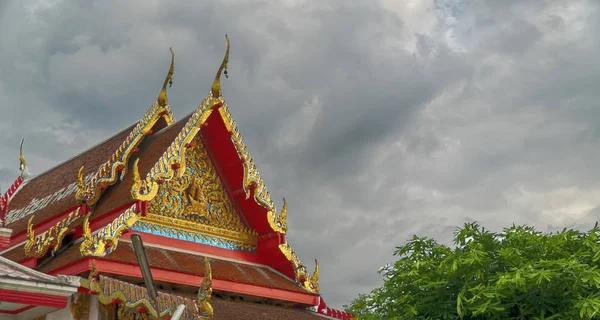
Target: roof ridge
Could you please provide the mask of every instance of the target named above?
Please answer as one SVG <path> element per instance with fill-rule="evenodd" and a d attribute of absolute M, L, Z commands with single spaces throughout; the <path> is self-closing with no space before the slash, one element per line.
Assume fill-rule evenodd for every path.
<path fill-rule="evenodd" d="M 92 146 L 63 161 L 62 161 L 50 168 L 37 175 L 32 176 L 31 178 L 27 179 L 27 183 L 31 182 L 42 176 L 47 174 L 76 159 L 81 156 L 86 154 L 95 149 L 100 147 L 107 141 L 119 135 L 128 130 L 130 130 L 137 124 L 137 120 L 136 122 L 121 130 L 117 133 L 110 136 L 109 137 L 98 142 Z"/>
<path fill-rule="evenodd" d="M 35 270 L 22 265 L 18 263 L 1 256 L 0 257 L 0 263 L 29 275 L 40 279 L 54 282 L 54 281 L 58 280 L 58 277 L 52 276 Z"/>
<path fill-rule="evenodd" d="M 162 106 L 158 100 L 150 108 L 145 115 L 133 128 L 128 136 L 107 161 L 98 168 L 93 178 L 87 184 L 82 178 L 82 174 L 84 166 L 81 167 L 78 182 L 78 190 L 76 193 L 76 199 L 92 205 L 98 201 L 104 188 L 115 183 L 118 175 L 122 179 L 126 174 L 128 160 L 135 150 L 147 135 L 152 134 L 152 130 L 156 124 L 161 118 L 165 119 L 168 126 L 174 123 L 174 119 L 171 111 L 169 105 Z"/>

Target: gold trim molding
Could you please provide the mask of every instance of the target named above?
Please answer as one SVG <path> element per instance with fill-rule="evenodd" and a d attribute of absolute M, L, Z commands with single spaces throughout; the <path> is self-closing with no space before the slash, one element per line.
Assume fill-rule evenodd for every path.
<path fill-rule="evenodd" d="M 89 224 L 89 219 L 92 211 L 86 214 L 82 225 L 83 231 L 83 240 L 80 245 L 80 254 L 83 256 L 94 256 L 101 257 L 109 254 L 117 248 L 119 239 L 123 232 L 135 224 L 141 217 L 140 213 L 138 209 L 139 204 L 136 203 L 122 213 L 109 224 L 92 234 Z"/>
<path fill-rule="evenodd" d="M 319 279 L 319 269 L 318 262 L 315 258 L 315 270 L 312 276 L 310 275 L 305 266 L 304 266 L 295 252 L 287 242 L 279 245 L 279 249 L 290 262 L 291 262 L 294 269 L 296 281 L 309 291 L 315 293 L 320 293 L 320 288 L 318 283 Z"/>
<path fill-rule="evenodd" d="M 277 214 L 277 210 L 272 200 L 269 192 L 257 169 L 233 118 L 226 104 L 219 109 L 220 114 L 227 129 L 231 135 L 231 139 L 243 164 L 244 171 L 243 182 L 243 186 L 247 200 L 250 196 L 254 185 L 254 199 L 256 203 L 268 210 L 268 222 L 272 229 L 283 234 L 287 234 L 287 207 L 284 201 L 284 209 L 281 214 Z"/>
<path fill-rule="evenodd" d="M 188 145 L 185 152 L 186 166 L 184 170 L 185 174 L 181 177 L 175 177 L 159 186 L 158 193 L 149 203 L 148 215 L 140 221 L 164 227 L 170 228 L 243 243 L 246 249 L 256 248 L 258 234 L 243 222 L 227 193 L 200 136 L 196 136 Z M 164 232 L 164 228 L 155 231 L 153 226 L 152 233 L 159 234 Z"/>
<path fill-rule="evenodd" d="M 78 189 L 75 195 L 76 200 L 84 202 L 91 206 L 95 204 L 99 199 L 104 189 L 116 182 L 118 177 L 122 180 L 126 174 L 128 161 L 133 152 L 139 145 L 145 136 L 149 134 L 154 125 L 163 117 L 168 126 L 175 122 L 167 100 L 166 91 L 167 84 L 171 83 L 174 66 L 174 55 L 171 49 L 172 58 L 170 68 L 162 89 L 156 102 L 146 113 L 142 120 L 140 120 L 125 140 L 108 161 L 103 164 L 89 182 L 85 182 L 83 176 L 83 166 L 80 168 L 78 176 Z"/>
<path fill-rule="evenodd" d="M 151 213 L 148 213 L 146 216 L 141 218 L 140 222 L 144 222 L 164 227 L 176 229 L 185 232 L 191 232 L 237 242 L 246 246 L 249 251 L 255 250 L 256 248 L 258 236 L 256 233 L 248 233 L 235 231 L 211 226 L 205 224 L 170 218 L 165 216 Z"/>
<path fill-rule="evenodd" d="M 68 216 L 60 220 L 56 225 L 51 227 L 46 231 L 36 237 L 34 233 L 33 223 L 32 222 L 35 216 L 34 214 L 30 218 L 27 225 L 27 241 L 24 247 L 24 249 L 26 256 L 31 257 L 39 258 L 43 256 L 48 252 L 49 248 L 53 245 L 52 252 L 57 252 L 61 245 L 64 237 L 72 228 L 72 226 L 80 220 L 85 215 L 85 206 L 79 206 L 68 214 Z"/>

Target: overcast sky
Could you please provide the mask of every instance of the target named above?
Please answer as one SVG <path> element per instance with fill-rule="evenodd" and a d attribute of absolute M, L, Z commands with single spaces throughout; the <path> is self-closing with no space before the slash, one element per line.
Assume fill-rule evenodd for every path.
<path fill-rule="evenodd" d="M 381 284 L 377 269 L 392 259 L 393 248 L 416 234 L 448 241 L 455 227 L 473 219 L 496 231 L 511 224 L 532 224 L 545 231 L 569 226 L 591 228 L 600 210 L 600 62 L 599 1 L 561 0 L 383 0 L 189 1 L 60 1 L 0 0 L 0 179 L 3 189 L 17 177 L 19 139 L 25 137 L 25 151 L 31 173 L 36 175 L 69 158 L 138 120 L 156 99 L 169 64 L 169 46 L 176 54 L 174 85 L 169 90 L 169 101 L 177 119 L 191 112 L 208 92 L 225 48 L 224 34 L 228 32 L 232 45 L 228 79 L 223 79 L 223 92 L 252 155 L 279 208 L 285 196 L 289 206 L 289 241 L 311 271 L 314 257 L 320 260 L 322 291 L 327 302 L 337 308 Z"/>

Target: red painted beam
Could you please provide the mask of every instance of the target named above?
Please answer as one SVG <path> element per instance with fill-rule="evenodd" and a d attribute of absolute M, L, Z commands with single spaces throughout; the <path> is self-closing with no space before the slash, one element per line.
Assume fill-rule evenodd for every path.
<path fill-rule="evenodd" d="M 0 301 L 13 303 L 30 305 L 51 307 L 56 308 L 65 308 L 67 305 L 67 297 L 61 296 L 57 296 L 37 293 L 23 292 L 14 290 L 0 289 Z"/>
<path fill-rule="evenodd" d="M 293 302 L 305 305 L 317 306 L 319 300 L 319 295 L 312 294 L 308 293 L 294 292 L 282 289 L 271 288 L 225 280 L 212 278 L 213 290 L 218 290 L 230 292 Z M 200 286 L 204 278 L 203 276 L 195 275 L 163 269 L 152 268 L 153 277 L 156 281 L 160 281 L 190 286 Z M 94 258 L 96 265 L 98 271 L 103 273 L 142 278 L 140 269 L 138 265 L 98 259 Z M 59 274 L 64 275 L 77 275 L 91 270 L 91 264 L 92 258 L 85 258 L 61 268 L 60 268 L 47 273 L 53 275 Z"/>
<path fill-rule="evenodd" d="M 16 310 L 0 310 L 0 314 L 5 314 L 16 315 L 31 309 L 35 308 L 37 306 L 32 305 L 28 305 L 28 306 L 23 307 Z"/>

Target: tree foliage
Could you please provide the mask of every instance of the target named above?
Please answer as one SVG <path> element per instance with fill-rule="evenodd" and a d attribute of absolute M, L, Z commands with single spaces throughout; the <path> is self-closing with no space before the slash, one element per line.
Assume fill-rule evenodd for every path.
<path fill-rule="evenodd" d="M 583 232 L 573 230 L 544 234 L 528 226 L 513 226 L 498 233 L 489 232 L 474 222 L 456 230 L 454 239 L 455 247 L 451 248 L 428 238 L 415 236 L 406 245 L 396 248 L 394 255 L 399 258 L 394 264 L 383 267 L 380 271 L 384 277 L 384 285 L 365 295 L 361 295 L 346 307 L 346 311 L 356 314 L 358 319 L 577 319 L 600 319 L 600 230 L 597 223 L 591 231 Z"/>

